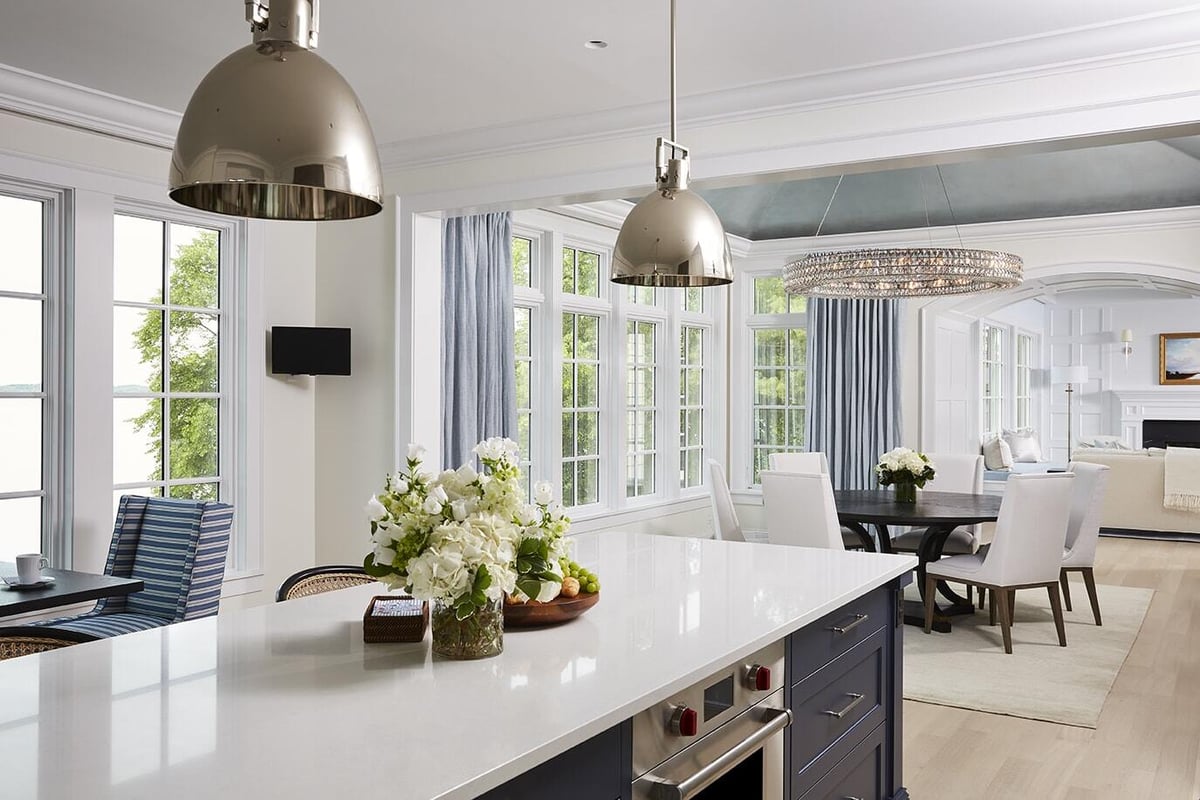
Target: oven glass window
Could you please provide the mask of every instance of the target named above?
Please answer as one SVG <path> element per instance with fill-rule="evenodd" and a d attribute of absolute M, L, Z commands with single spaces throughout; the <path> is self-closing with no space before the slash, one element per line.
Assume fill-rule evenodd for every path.
<path fill-rule="evenodd" d="M 763 752 L 760 748 L 712 784 L 694 796 L 694 800 L 747 800 L 751 798 L 760 798 L 764 796 L 764 761 Z"/>
<path fill-rule="evenodd" d="M 733 676 L 731 675 L 705 689 L 704 696 L 704 722 L 708 721 L 724 711 L 732 707 L 734 699 L 734 683 Z"/>

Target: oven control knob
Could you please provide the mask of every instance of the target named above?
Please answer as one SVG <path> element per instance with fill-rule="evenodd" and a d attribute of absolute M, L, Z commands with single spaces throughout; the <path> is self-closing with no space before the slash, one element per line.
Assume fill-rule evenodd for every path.
<path fill-rule="evenodd" d="M 697 711 L 686 706 L 677 706 L 674 710 L 670 720 L 669 727 L 670 732 L 676 735 L 684 737 L 692 737 L 697 735 L 699 722 Z"/>
<path fill-rule="evenodd" d="M 746 678 L 746 683 L 749 689 L 757 691 L 767 691 L 771 689 L 771 671 L 769 667 L 756 664 L 748 667 Z"/>

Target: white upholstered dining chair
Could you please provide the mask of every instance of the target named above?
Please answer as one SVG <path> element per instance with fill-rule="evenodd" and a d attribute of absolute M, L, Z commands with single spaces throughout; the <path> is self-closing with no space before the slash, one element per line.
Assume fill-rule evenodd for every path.
<path fill-rule="evenodd" d="M 1068 578 L 1068 572 L 1081 572 L 1097 626 L 1101 626 L 1102 622 L 1094 577 L 1094 568 L 1101 518 L 1110 471 L 1108 466 L 1082 462 L 1072 462 L 1068 467 L 1068 471 L 1075 475 L 1071 509 L 1060 575 L 1060 581 L 1067 611 L 1072 609 Z"/>
<path fill-rule="evenodd" d="M 1017 589 L 1045 588 L 1049 596 L 1060 645 L 1067 646 L 1059 586 L 1063 552 L 1071 510 L 1074 475 L 1070 473 L 1013 475 L 1009 478 L 999 514 L 993 541 L 984 553 L 952 556 L 927 564 L 925 584 L 925 632 L 930 633 L 935 608 L 937 580 L 944 580 L 965 583 L 990 592 L 993 604 L 993 623 L 998 608 L 1005 652 L 1011 654 L 1012 601 Z"/>
<path fill-rule="evenodd" d="M 978 454 L 944 454 L 928 453 L 928 457 L 935 466 L 936 475 L 924 488 L 929 491 L 980 494 L 983 490 L 984 457 Z M 980 524 L 956 527 L 947 539 L 942 552 L 948 555 L 973 554 L 980 548 Z M 924 532 L 924 528 L 913 528 L 892 537 L 892 550 L 899 552 L 917 552 Z"/>
<path fill-rule="evenodd" d="M 793 545 L 844 550 L 843 540 L 829 476 L 825 474 L 811 474 L 767 470 L 760 473 L 768 536 L 772 544 Z"/>
<path fill-rule="evenodd" d="M 708 463 L 709 470 L 710 498 L 715 538 L 722 540 L 762 543 L 766 543 L 768 539 L 766 532 L 757 530 L 743 530 L 737 517 L 732 497 L 724 470 L 720 463 L 710 459 Z"/>
<path fill-rule="evenodd" d="M 829 474 L 828 460 L 824 452 L 794 452 L 772 453 L 769 457 L 769 468 L 774 471 L 815 474 Z"/>

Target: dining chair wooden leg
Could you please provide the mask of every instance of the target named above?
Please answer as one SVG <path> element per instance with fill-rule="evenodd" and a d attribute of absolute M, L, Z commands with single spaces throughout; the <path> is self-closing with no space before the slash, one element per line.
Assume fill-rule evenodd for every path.
<path fill-rule="evenodd" d="M 974 605 L 973 594 L 973 586 L 970 584 L 966 584 L 966 599 L 968 604 Z"/>
<path fill-rule="evenodd" d="M 1009 605 L 1011 595 L 1009 590 L 1005 589 L 992 590 L 997 596 L 997 603 L 1004 647 L 1006 654 L 1012 654 L 1011 623 L 1011 613 Z"/>
<path fill-rule="evenodd" d="M 980 586 L 978 594 L 978 606 L 979 610 L 983 610 L 985 606 L 986 595 L 988 594 L 988 590 Z"/>
<path fill-rule="evenodd" d="M 1060 572 L 1060 580 L 1062 591 L 1063 602 L 1067 611 L 1073 611 L 1069 585 L 1067 570 L 1063 569 Z"/>
<path fill-rule="evenodd" d="M 988 589 L 986 591 L 988 595 L 989 613 L 989 625 L 994 627 L 997 623 L 996 589 Z M 981 592 L 984 591 L 981 587 Z"/>
<path fill-rule="evenodd" d="M 1093 568 L 1089 567 L 1082 570 L 1083 577 L 1092 608 L 1096 625 L 1101 626 L 1102 622 L 1093 570 Z"/>
<path fill-rule="evenodd" d="M 1015 603 L 1016 589 L 1011 589 L 1007 590 L 1008 598 L 1008 619 L 1010 625 L 1015 625 Z"/>
<path fill-rule="evenodd" d="M 924 632 L 927 634 L 931 633 L 934 611 L 936 600 L 936 591 L 937 577 L 926 573 L 925 583 L 924 604 L 925 617 Z"/>
<path fill-rule="evenodd" d="M 1060 646 L 1065 647 L 1067 646 L 1062 604 L 1059 593 L 1059 587 L 1057 583 L 1052 583 L 1047 585 L 1047 589 L 1057 631 Z"/>

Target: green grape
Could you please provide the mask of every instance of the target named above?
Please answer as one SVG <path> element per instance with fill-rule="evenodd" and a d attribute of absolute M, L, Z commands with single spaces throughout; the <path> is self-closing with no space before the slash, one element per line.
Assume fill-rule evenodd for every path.
<path fill-rule="evenodd" d="M 589 582 L 586 586 L 585 592 L 592 594 L 599 592 L 599 584 L 594 582 Z"/>

